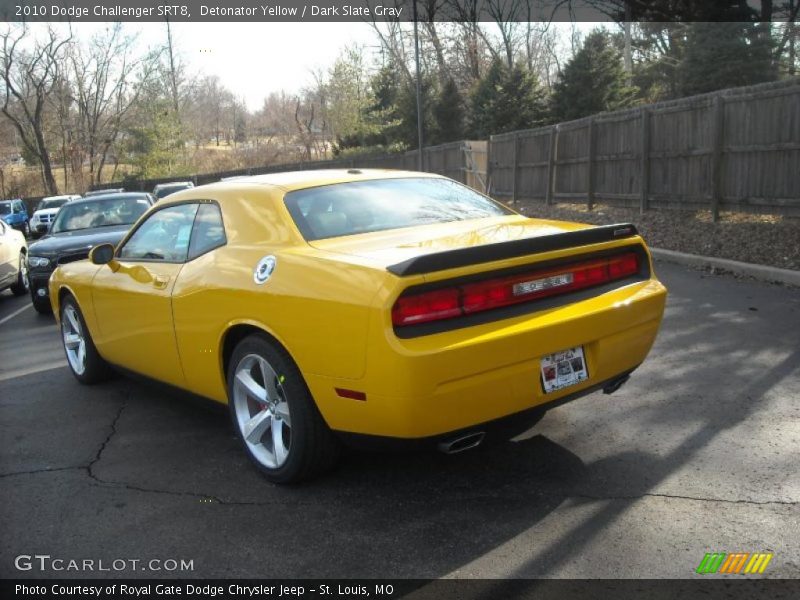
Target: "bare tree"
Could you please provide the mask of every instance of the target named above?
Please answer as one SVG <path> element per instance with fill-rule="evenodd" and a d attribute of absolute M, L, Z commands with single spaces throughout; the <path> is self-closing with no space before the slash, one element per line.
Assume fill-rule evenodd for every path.
<path fill-rule="evenodd" d="M 90 183 L 99 184 L 108 155 L 139 99 L 144 81 L 150 78 L 155 71 L 156 55 L 150 54 L 140 57 L 134 56 L 136 38 L 125 34 L 121 23 L 115 23 L 109 29 L 93 38 L 86 49 L 74 44 L 69 55 L 72 70 L 77 126 L 77 143 L 88 161 Z"/>
<path fill-rule="evenodd" d="M 51 160 L 45 135 L 45 120 L 48 95 L 59 80 L 64 61 L 65 52 L 71 41 L 71 32 L 65 37 L 59 36 L 53 28 L 48 27 L 45 40 L 32 40 L 29 50 L 23 49 L 28 31 L 24 25 L 20 27 L 9 28 L 0 34 L 2 49 L 0 69 L 0 110 L 13 124 L 25 149 L 40 165 L 43 185 L 47 194 L 58 194 L 58 188 L 53 172 Z"/>

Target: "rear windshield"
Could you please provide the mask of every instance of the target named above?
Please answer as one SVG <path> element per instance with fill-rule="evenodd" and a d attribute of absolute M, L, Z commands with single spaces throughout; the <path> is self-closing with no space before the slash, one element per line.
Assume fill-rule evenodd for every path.
<path fill-rule="evenodd" d="M 0 203 L 0 214 L 10 214 L 11 212 L 11 204 L 9 203 Z"/>
<path fill-rule="evenodd" d="M 465 186 L 447 179 L 429 178 L 401 178 L 342 183 L 289 192 L 285 198 L 286 206 L 299 229 L 307 241 L 385 230 L 452 221 L 475 219 L 512 214 L 509 210 Z"/>
<path fill-rule="evenodd" d="M 51 233 L 55 233 L 92 228 L 133 224 L 151 205 L 145 196 L 112 196 L 107 199 L 68 203 L 60 209 L 51 228 Z"/>

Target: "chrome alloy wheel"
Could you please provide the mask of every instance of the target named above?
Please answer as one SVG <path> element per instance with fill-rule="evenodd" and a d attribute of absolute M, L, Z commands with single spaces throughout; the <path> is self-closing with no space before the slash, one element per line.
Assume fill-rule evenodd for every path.
<path fill-rule="evenodd" d="M 61 324 L 62 335 L 67 357 L 71 367 L 76 374 L 82 375 L 86 369 L 86 342 L 80 320 L 76 310 L 73 306 L 69 305 L 64 308 Z"/>
<path fill-rule="evenodd" d="M 286 462 L 291 446 L 291 419 L 289 405 L 285 396 L 282 384 L 282 378 L 264 358 L 255 354 L 248 354 L 241 359 L 235 369 L 233 388 L 233 400 L 236 419 L 242 437 L 255 458 L 267 468 L 279 468 Z"/>

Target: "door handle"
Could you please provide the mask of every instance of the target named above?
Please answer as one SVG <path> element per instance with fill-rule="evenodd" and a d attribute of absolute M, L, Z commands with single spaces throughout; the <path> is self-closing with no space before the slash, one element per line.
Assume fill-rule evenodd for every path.
<path fill-rule="evenodd" d="M 163 275 L 154 275 L 153 280 L 153 284 L 155 288 L 161 289 L 165 288 L 170 279 L 169 276 Z"/>

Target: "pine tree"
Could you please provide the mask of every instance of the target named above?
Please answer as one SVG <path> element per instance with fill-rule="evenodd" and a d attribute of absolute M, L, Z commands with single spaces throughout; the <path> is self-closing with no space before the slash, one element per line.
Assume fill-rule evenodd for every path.
<path fill-rule="evenodd" d="M 632 105 L 636 90 L 628 86 L 620 52 L 615 48 L 609 35 L 604 30 L 595 30 L 587 36 L 582 46 L 571 60 L 566 64 L 559 80 L 555 86 L 551 108 L 554 119 L 558 121 L 564 121 L 576 119 L 600 112 L 620 109 Z"/>
<path fill-rule="evenodd" d="M 471 94 L 470 102 L 469 129 L 470 136 L 476 139 L 485 139 L 494 133 L 494 111 L 506 74 L 507 69 L 502 61 L 494 60 L 485 76 L 481 78 Z"/>
<path fill-rule="evenodd" d="M 520 64 L 516 64 L 512 69 L 506 72 L 494 105 L 492 134 L 536 127 L 544 123 L 546 115 L 546 105 L 544 92 L 535 75 L 526 69 Z"/>
<path fill-rule="evenodd" d="M 778 77 L 777 67 L 772 58 L 772 42 L 768 27 L 749 23 L 712 23 L 698 22 L 689 25 L 684 56 L 676 71 L 681 95 L 687 96 L 732 87 L 749 85 L 774 80 Z"/>
<path fill-rule="evenodd" d="M 412 80 L 400 88 L 397 98 L 396 109 L 397 125 L 393 129 L 393 137 L 390 141 L 406 148 L 413 149 L 417 148 L 418 143 L 416 85 L 416 80 Z M 435 129 L 435 119 L 433 113 L 433 108 L 435 100 L 435 88 L 431 79 L 423 74 L 421 81 L 422 116 L 423 122 L 423 145 L 430 145 L 430 137 Z"/>
<path fill-rule="evenodd" d="M 464 112 L 463 99 L 455 83 L 452 78 L 448 78 L 441 90 L 433 106 L 434 128 L 431 137 L 431 144 L 445 143 L 464 139 Z"/>

